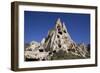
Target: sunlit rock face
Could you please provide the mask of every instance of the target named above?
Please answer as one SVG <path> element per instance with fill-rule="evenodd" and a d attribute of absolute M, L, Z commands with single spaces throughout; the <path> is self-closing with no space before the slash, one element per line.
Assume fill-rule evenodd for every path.
<path fill-rule="evenodd" d="M 55 24 L 56 24 L 54 28 L 49 31 L 48 30 L 48 34 L 47 37 L 42 39 L 41 43 L 39 43 L 34 41 L 33 40 L 27 48 L 25 48 L 25 60 L 27 61 L 31 60 L 29 61 L 33 60 L 31 61 L 36 61 L 40 60 L 38 61 L 44 60 L 42 61 L 47 60 L 51 60 L 51 57 L 55 54 L 59 52 L 61 50 L 65 52 L 65 54 L 70 53 L 73 55 L 78 56 L 83 58 L 87 58 L 86 57 L 87 52 L 88 54 L 86 46 L 83 44 L 85 43 L 81 44 L 77 44 L 74 42 L 69 34 L 67 29 L 63 21 L 63 24 L 60 19 L 61 18 L 58 18 Z"/>
<path fill-rule="evenodd" d="M 47 50 L 48 48 L 53 50 L 54 51 L 59 51 L 61 49 L 67 52 L 68 52 L 69 46 L 72 44 L 70 43 L 74 43 L 69 34 L 64 23 L 62 24 L 60 20 L 60 18 L 59 18 L 56 23 L 56 27 L 48 32 L 48 36 L 47 36 L 45 44 L 46 44 Z"/>

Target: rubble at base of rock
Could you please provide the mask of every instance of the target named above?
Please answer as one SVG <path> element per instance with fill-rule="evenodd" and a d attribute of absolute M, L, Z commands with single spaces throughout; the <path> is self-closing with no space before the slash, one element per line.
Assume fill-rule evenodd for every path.
<path fill-rule="evenodd" d="M 63 59 L 72 59 L 77 58 L 75 59 L 82 58 L 86 58 L 91 57 L 89 56 L 87 57 L 87 54 L 90 53 L 86 50 L 88 49 L 84 43 L 80 44 L 75 43 L 70 36 L 66 27 L 64 23 L 62 24 L 60 20 L 60 18 L 58 18 L 58 20 L 56 22 L 56 27 L 49 31 L 47 37 L 42 39 L 41 43 L 39 43 L 34 41 L 33 40 L 27 48 L 25 48 L 25 56 L 24 54 L 25 58 L 25 61 L 40 61 L 51 60 L 55 59 L 55 60 L 59 58 L 60 57 Z M 60 52 L 62 51 L 63 53 Z"/>

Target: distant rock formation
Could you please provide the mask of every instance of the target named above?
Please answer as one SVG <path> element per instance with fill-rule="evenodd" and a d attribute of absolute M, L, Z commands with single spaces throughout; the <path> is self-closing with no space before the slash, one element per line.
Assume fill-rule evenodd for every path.
<path fill-rule="evenodd" d="M 67 29 L 64 23 L 64 21 L 62 25 L 60 18 L 58 18 L 58 20 L 56 22 L 56 26 L 48 32 L 48 34 L 46 38 L 42 38 L 44 39 L 40 42 L 42 43 L 40 43 L 33 41 L 29 44 L 31 45 L 26 48 L 25 49 L 25 60 L 28 61 L 32 61 L 30 60 L 35 61 L 41 60 L 39 61 L 44 60 L 51 60 L 51 58 L 54 54 L 59 52 L 61 50 L 65 52 L 66 52 L 66 54 L 70 53 L 70 54 L 84 58 L 88 58 L 86 56 L 88 52 L 87 49 L 87 47 L 83 44 L 85 43 L 81 44 L 77 44 L 74 42 L 69 34 Z"/>

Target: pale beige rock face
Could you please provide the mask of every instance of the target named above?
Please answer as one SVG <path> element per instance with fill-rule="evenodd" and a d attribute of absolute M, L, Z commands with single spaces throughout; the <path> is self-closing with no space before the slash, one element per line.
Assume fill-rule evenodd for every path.
<path fill-rule="evenodd" d="M 53 51 L 58 52 L 60 50 L 66 51 L 66 53 L 70 52 L 74 55 L 81 56 L 85 58 L 86 57 L 87 49 L 86 51 L 86 46 L 83 44 L 77 45 L 71 38 L 65 25 L 63 21 L 63 25 L 61 22 L 60 18 L 58 18 L 58 21 L 57 19 L 55 28 L 51 29 L 53 30 L 48 31 L 48 33 L 47 38 L 42 38 L 44 39 L 40 42 L 42 43 L 38 43 L 34 41 L 31 42 L 29 47 L 27 48 L 26 49 L 25 54 L 25 58 L 33 58 L 41 60 L 45 60 L 43 59 L 48 60 L 49 60 L 49 57 L 53 55 L 49 53 L 52 53 Z"/>
<path fill-rule="evenodd" d="M 49 42 L 47 45 L 49 48 L 52 48 L 52 49 L 57 51 L 61 49 L 67 52 L 68 51 L 68 47 L 69 47 L 71 43 L 74 43 L 69 34 L 66 28 L 64 22 L 62 25 L 60 19 L 60 18 L 59 18 L 56 23 L 56 26 L 54 30 L 49 32 L 48 37 L 51 37 L 46 41 Z M 49 46 L 50 46 L 50 47 L 49 47 Z"/>

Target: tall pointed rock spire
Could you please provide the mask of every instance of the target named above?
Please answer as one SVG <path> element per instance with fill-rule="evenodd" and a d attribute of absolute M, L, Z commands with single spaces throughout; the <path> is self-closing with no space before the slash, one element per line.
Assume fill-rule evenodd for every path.
<path fill-rule="evenodd" d="M 61 21 L 59 17 L 56 22 L 56 29 L 58 27 L 62 27 Z"/>
<path fill-rule="evenodd" d="M 65 32 L 67 37 L 68 37 L 70 41 L 74 42 L 71 38 L 71 36 L 69 34 L 64 22 L 63 23 L 63 31 Z"/>
<path fill-rule="evenodd" d="M 67 30 L 67 29 L 64 22 L 63 23 L 63 28 L 66 32 Z"/>

